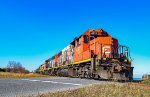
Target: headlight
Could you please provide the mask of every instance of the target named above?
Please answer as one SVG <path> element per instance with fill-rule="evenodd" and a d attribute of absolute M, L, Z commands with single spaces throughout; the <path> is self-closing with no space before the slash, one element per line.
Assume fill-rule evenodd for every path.
<path fill-rule="evenodd" d="M 103 58 L 104 61 L 106 61 L 106 58 Z"/>
<path fill-rule="evenodd" d="M 127 62 L 129 60 L 125 59 L 124 62 Z"/>

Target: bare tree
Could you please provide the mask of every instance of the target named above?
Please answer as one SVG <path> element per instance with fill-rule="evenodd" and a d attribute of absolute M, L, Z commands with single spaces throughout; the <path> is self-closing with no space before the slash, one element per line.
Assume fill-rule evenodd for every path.
<path fill-rule="evenodd" d="M 13 61 L 9 61 L 7 67 L 7 72 L 21 73 L 29 73 L 29 71 L 24 68 L 20 62 Z"/>

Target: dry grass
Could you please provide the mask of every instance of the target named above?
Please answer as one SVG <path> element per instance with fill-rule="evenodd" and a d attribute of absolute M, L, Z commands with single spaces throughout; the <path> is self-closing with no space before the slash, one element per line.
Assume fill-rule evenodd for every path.
<path fill-rule="evenodd" d="M 147 85 L 150 86 L 150 78 L 148 79 L 143 79 L 142 83 Z"/>
<path fill-rule="evenodd" d="M 130 84 L 121 85 L 119 84 L 115 84 L 95 85 L 82 88 L 73 90 L 63 91 L 65 92 L 50 93 L 46 94 L 38 95 L 38 97 L 150 97 L 150 87 L 145 85 L 139 84 L 134 84 L 130 83 Z"/>
<path fill-rule="evenodd" d="M 34 73 L 25 74 L 17 73 L 4 72 L 0 72 L 0 78 L 27 78 L 40 77 L 49 77 L 51 76 L 42 75 Z"/>

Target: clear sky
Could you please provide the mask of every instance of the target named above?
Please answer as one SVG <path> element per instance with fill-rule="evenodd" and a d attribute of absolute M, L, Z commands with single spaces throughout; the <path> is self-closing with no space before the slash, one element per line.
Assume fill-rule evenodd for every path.
<path fill-rule="evenodd" d="M 150 0 L 1 0 L 0 3 L 0 67 L 6 67 L 9 60 L 10 61 L 18 61 L 22 63 L 24 67 L 25 67 L 31 71 L 36 69 L 40 64 L 44 62 L 45 59 L 50 58 L 54 54 L 58 52 L 70 43 L 74 38 L 74 37 L 78 36 L 88 29 L 93 28 L 102 28 L 108 32 L 111 35 L 119 40 L 120 44 L 127 45 L 131 48 L 131 56 L 134 60 L 132 65 L 135 67 L 134 72 L 135 76 L 140 76 L 146 73 L 150 73 Z"/>

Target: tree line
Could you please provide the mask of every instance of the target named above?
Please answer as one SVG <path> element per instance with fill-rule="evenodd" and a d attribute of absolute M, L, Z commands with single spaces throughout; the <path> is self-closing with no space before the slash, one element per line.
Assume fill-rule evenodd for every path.
<path fill-rule="evenodd" d="M 20 73 L 29 73 L 29 69 L 28 71 L 25 67 L 24 68 L 20 62 L 13 61 L 9 61 L 7 67 L 5 68 L 0 68 L 0 72 L 7 72 Z"/>

